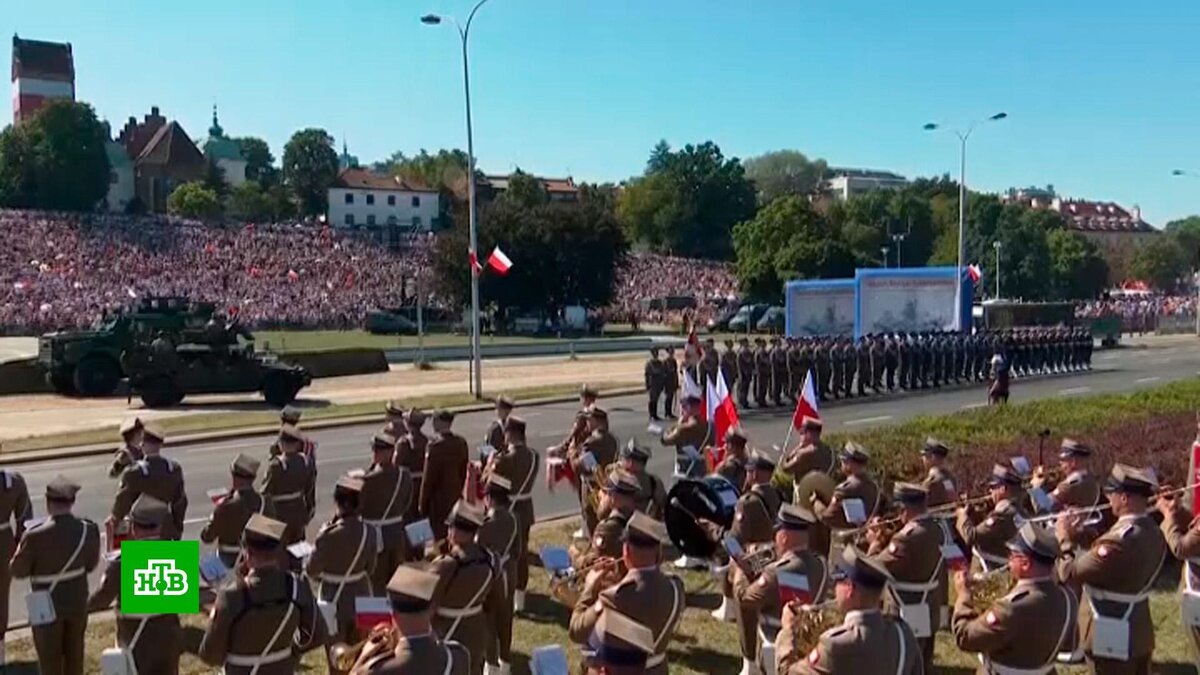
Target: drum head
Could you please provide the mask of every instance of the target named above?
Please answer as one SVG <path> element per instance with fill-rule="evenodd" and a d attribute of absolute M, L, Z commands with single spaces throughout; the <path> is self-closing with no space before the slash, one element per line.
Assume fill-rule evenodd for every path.
<path fill-rule="evenodd" d="M 717 542 L 713 541 L 708 530 L 699 521 L 708 521 L 726 529 L 732 524 L 733 508 L 725 506 L 729 499 L 727 492 L 732 490 L 735 503 L 737 494 L 728 481 L 714 482 L 710 478 L 702 480 L 682 480 L 674 485 L 668 495 L 665 524 L 671 541 L 680 552 L 690 557 L 711 558 L 717 550 Z"/>

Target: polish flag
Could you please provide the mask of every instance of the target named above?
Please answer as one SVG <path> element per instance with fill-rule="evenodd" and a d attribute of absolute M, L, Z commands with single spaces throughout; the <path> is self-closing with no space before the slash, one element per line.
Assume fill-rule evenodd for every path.
<path fill-rule="evenodd" d="M 500 275 L 505 275 L 512 266 L 512 261 L 497 245 L 487 260 L 488 265 Z"/>
<path fill-rule="evenodd" d="M 982 277 L 982 273 L 981 268 L 977 265 L 972 264 L 967 267 L 967 273 L 969 278 L 971 279 L 972 283 L 978 283 Z"/>
<path fill-rule="evenodd" d="M 700 418 L 703 422 L 706 418 L 707 407 L 705 403 L 705 395 L 698 384 L 693 377 L 692 370 L 688 368 L 684 368 L 680 399 L 691 396 L 700 400 L 701 404 L 699 408 Z"/>
<path fill-rule="evenodd" d="M 376 626 L 380 624 L 390 625 L 392 621 L 391 607 L 387 598 L 381 597 L 370 597 L 360 596 L 355 598 L 355 623 L 360 633 L 367 634 Z"/>
<path fill-rule="evenodd" d="M 1196 480 L 1200 473 L 1200 434 L 1192 445 L 1189 454 L 1189 473 L 1190 483 L 1194 485 L 1191 489 L 1191 498 L 1190 509 L 1193 516 L 1200 514 L 1200 480 Z"/>
<path fill-rule="evenodd" d="M 806 419 L 821 420 L 818 402 L 814 387 L 811 369 L 806 375 L 792 420 L 792 426 L 797 430 L 801 430 Z"/>
<path fill-rule="evenodd" d="M 731 396 L 723 373 L 718 372 L 715 381 L 711 380 L 706 383 L 706 411 L 707 419 L 711 421 L 714 426 L 714 437 L 717 443 L 723 442 L 727 431 L 738 426 L 740 421 L 735 403 Z M 723 452 L 721 458 L 713 457 L 714 465 L 719 464 L 723 456 Z"/>
<path fill-rule="evenodd" d="M 480 275 L 483 269 L 479 262 L 475 250 L 469 250 L 468 254 L 470 267 L 472 271 L 476 276 Z"/>

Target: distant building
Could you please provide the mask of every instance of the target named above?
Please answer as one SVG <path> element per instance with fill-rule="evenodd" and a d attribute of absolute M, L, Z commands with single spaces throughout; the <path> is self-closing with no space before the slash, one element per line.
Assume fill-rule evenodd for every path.
<path fill-rule="evenodd" d="M 203 179 L 207 166 L 205 157 L 179 124 L 160 115 L 159 108 L 154 106 L 141 123 L 131 116 L 117 139 L 133 162 L 135 193 L 145 211 L 152 212 L 165 212 L 168 195 L 180 184 Z"/>
<path fill-rule="evenodd" d="M 343 139 L 343 149 L 338 159 L 339 163 L 339 170 L 343 171 L 347 169 L 356 169 L 360 168 L 359 158 L 349 153 L 345 139 Z"/>
<path fill-rule="evenodd" d="M 200 145 L 206 160 L 215 162 L 217 167 L 221 169 L 224 181 L 231 187 L 235 187 L 245 182 L 247 162 L 243 156 L 239 144 L 233 139 L 226 136 L 218 121 L 217 106 L 213 105 L 212 124 L 208 131 L 208 136 Z"/>
<path fill-rule="evenodd" d="M 846 201 L 852 197 L 876 190 L 899 190 L 905 188 L 909 183 L 908 179 L 892 172 L 876 170 L 848 168 L 830 168 L 830 176 L 822 182 L 822 191 L 832 196 L 839 201 Z"/>
<path fill-rule="evenodd" d="M 542 182 L 551 202 L 573 202 L 578 200 L 579 189 L 571 176 L 563 178 L 555 178 L 535 176 L 536 179 Z M 507 189 L 511 175 L 487 174 L 477 187 L 483 187 L 487 194 L 481 195 L 481 199 L 494 199 L 504 193 Z"/>
<path fill-rule="evenodd" d="M 75 100 L 75 75 L 72 50 L 70 43 L 57 43 L 32 40 L 23 40 L 13 35 L 11 78 L 13 85 L 13 123 L 19 123 L 30 118 L 47 100 L 58 99 Z"/>
<path fill-rule="evenodd" d="M 394 176 L 383 175 L 365 169 L 349 168 L 341 171 L 337 180 L 328 192 L 328 221 L 332 227 L 367 228 L 394 228 L 400 231 L 429 231 L 436 227 L 439 214 L 439 194 L 437 190 Z"/>
<path fill-rule="evenodd" d="M 1055 193 L 1052 184 L 1043 189 L 1037 188 L 1010 189 L 1001 198 L 1006 203 L 1023 205 L 1029 208 L 1053 210 L 1062 215 L 1071 229 L 1095 241 L 1098 245 L 1110 247 L 1127 243 L 1137 243 L 1160 232 L 1141 218 L 1140 208 L 1136 206 L 1129 210 L 1114 202 L 1095 201 L 1078 199 L 1064 199 Z"/>
<path fill-rule="evenodd" d="M 104 125 L 107 139 L 105 148 L 110 167 L 110 180 L 109 189 L 102 207 L 109 212 L 116 213 L 125 213 L 136 195 L 135 188 L 135 174 L 134 165 L 124 147 L 118 142 L 111 139 L 111 129 L 106 121 Z"/>

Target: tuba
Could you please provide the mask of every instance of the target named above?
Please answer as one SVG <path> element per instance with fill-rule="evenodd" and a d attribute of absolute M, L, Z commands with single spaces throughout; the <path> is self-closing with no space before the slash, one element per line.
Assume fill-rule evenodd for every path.
<path fill-rule="evenodd" d="M 817 648 L 821 635 L 827 631 L 840 625 L 842 621 L 841 613 L 836 609 L 836 601 L 831 600 L 815 605 L 804 605 L 797 603 L 791 603 L 784 608 L 785 620 L 791 632 L 789 636 L 795 647 L 790 653 L 801 659 Z M 791 664 L 780 664 L 789 667 Z"/>
<path fill-rule="evenodd" d="M 833 477 L 826 473 L 819 471 L 810 471 L 795 483 L 793 491 L 793 505 L 809 509 L 813 508 L 814 501 L 819 501 L 824 504 L 829 504 L 832 500 L 833 494 L 837 484 Z"/>
<path fill-rule="evenodd" d="M 972 602 L 976 607 L 983 608 L 989 607 L 1002 597 L 1008 594 L 1015 584 L 1006 566 L 984 573 L 975 574 L 970 577 L 971 581 L 970 588 Z"/>
<path fill-rule="evenodd" d="M 337 670 L 344 672 L 349 672 L 357 665 L 366 646 L 374 642 L 379 646 L 374 653 L 378 654 L 385 653 L 394 650 L 398 643 L 397 634 L 390 623 L 380 623 L 373 628 L 366 639 L 354 644 L 336 643 L 331 646 L 329 657 L 331 665 Z"/>

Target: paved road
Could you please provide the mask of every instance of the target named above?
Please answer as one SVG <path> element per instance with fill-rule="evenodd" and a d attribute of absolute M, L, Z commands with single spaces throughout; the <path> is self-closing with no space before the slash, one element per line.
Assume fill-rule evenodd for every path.
<path fill-rule="evenodd" d="M 1093 372 L 1044 377 L 1014 382 L 1012 401 L 1126 391 L 1150 387 L 1200 374 L 1200 346 L 1192 340 L 1169 340 L 1144 347 L 1097 353 Z M 897 423 L 918 415 L 948 413 L 984 406 L 984 388 L 973 386 L 955 390 L 913 393 L 827 406 L 823 412 L 828 430 L 847 431 Z M 265 457 L 272 438 L 262 436 L 172 449 L 167 453 L 182 464 L 187 482 L 190 504 L 185 537 L 196 537 L 211 508 L 205 490 L 228 484 L 228 464 L 239 451 Z M 107 514 L 116 485 L 105 476 L 107 456 L 25 464 L 16 468 L 26 476 L 38 516 L 44 513 L 42 499 L 45 484 L 60 472 L 83 484 L 76 511 L 101 523 Z M 377 424 L 315 431 L 319 460 L 318 512 L 312 531 L 330 516 L 332 485 L 341 473 L 370 464 L 368 442 Z M 566 403 L 517 411 L 529 424 L 531 446 L 540 450 L 561 440 L 578 405 Z M 602 401 L 615 434 L 623 442 L 632 435 L 649 442 L 643 396 L 632 396 Z M 753 443 L 765 445 L 782 442 L 790 421 L 791 408 L 745 411 L 742 419 Z M 533 498 L 539 519 L 574 512 L 574 496 L 562 490 L 551 494 L 540 475 Z M 482 412 L 458 416 L 454 428 L 473 443 L 482 438 L 491 415 Z M 670 479 L 672 455 L 654 441 L 655 453 L 650 468 L 661 477 Z M 23 599 L 24 583 L 16 583 L 10 601 L 10 622 L 23 622 L 25 610 Z"/>

